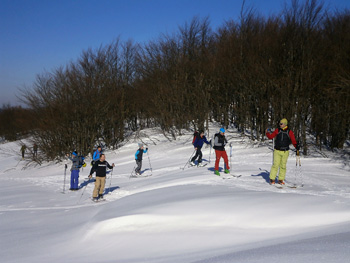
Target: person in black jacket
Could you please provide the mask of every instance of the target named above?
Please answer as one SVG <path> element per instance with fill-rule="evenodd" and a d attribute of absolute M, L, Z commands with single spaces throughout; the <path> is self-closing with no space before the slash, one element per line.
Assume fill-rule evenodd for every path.
<path fill-rule="evenodd" d="M 101 153 L 100 158 L 100 160 L 96 161 L 93 166 L 93 172 L 96 172 L 96 178 L 95 185 L 93 193 L 93 200 L 96 201 L 100 198 L 103 199 L 103 194 L 105 186 L 106 178 L 106 168 L 113 169 L 114 166 L 115 168 L 114 162 L 111 166 L 105 159 L 105 155 Z M 93 177 L 89 174 L 89 178 Z"/>
<path fill-rule="evenodd" d="M 214 141 L 214 147 L 216 155 L 215 168 L 215 174 L 219 176 L 220 176 L 219 169 L 219 163 L 221 158 L 223 158 L 226 167 L 224 171 L 225 173 L 229 173 L 230 168 L 229 166 L 227 154 L 225 150 L 225 146 L 227 143 L 227 141 L 225 137 L 225 129 L 223 128 L 221 128 L 219 132 L 220 133 L 215 134 Z"/>

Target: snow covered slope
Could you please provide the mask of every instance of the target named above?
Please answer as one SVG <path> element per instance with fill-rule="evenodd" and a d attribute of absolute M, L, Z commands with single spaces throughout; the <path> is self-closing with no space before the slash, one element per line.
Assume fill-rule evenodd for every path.
<path fill-rule="evenodd" d="M 301 159 L 304 187 L 279 189 L 268 184 L 272 152 L 267 145 L 253 145 L 244 141 L 235 131 L 226 134 L 233 146 L 232 172 L 243 176 L 239 178 L 223 179 L 215 175 L 213 167 L 215 156 L 209 148 L 203 148 L 203 159 L 212 162 L 203 168 L 194 167 L 182 169 L 193 152 L 192 135 L 188 133 L 171 142 L 155 129 L 141 132 L 141 140 L 149 145 L 149 155 L 145 154 L 143 164 L 144 176 L 151 174 L 148 156 L 152 167 L 152 176 L 141 178 L 129 178 L 135 164 L 134 157 L 139 140 L 132 140 L 118 150 L 105 152 L 107 160 L 116 164 L 113 174 L 109 173 L 106 185 L 106 202 L 92 203 L 91 197 L 94 184 L 86 179 L 91 167 L 86 167 L 80 174 L 81 191 L 69 192 L 69 172 L 68 170 L 66 190 L 63 195 L 64 164 L 47 164 L 35 167 L 26 167 L 20 157 L 15 143 L 0 144 L 0 182 L 1 188 L 0 211 L 0 262 L 48 262 L 52 263 L 71 262 L 210 262 L 342 262 L 348 262 L 350 255 L 350 169 L 340 160 L 311 157 Z M 295 156 L 292 150 L 288 162 L 287 181 L 301 185 L 301 178 L 295 176 Z M 211 134 L 219 129 L 213 127 Z"/>

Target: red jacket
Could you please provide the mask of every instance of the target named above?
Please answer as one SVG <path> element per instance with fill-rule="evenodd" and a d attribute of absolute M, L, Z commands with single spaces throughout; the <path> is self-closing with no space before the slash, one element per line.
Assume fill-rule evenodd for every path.
<path fill-rule="evenodd" d="M 289 130 L 289 137 L 291 142 L 295 148 L 297 147 L 297 143 L 293 131 Z M 272 132 L 274 133 L 271 133 L 267 132 L 266 135 L 269 139 L 272 139 L 276 137 L 279 133 L 279 128 L 276 129 Z M 288 129 L 287 125 L 283 130 L 284 132 L 287 128 Z"/>

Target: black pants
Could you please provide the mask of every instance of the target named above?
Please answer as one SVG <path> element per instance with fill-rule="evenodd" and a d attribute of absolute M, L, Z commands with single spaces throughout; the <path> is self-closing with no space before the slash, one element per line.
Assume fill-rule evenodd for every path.
<path fill-rule="evenodd" d="M 202 161 L 202 155 L 201 148 L 197 147 L 196 153 L 195 156 L 190 160 L 193 162 L 198 158 L 196 157 L 200 157 L 198 159 L 198 163 L 201 163 Z"/>
<path fill-rule="evenodd" d="M 135 171 L 136 173 L 140 173 L 141 171 L 142 164 L 142 160 L 136 160 L 137 167 L 136 167 Z"/>

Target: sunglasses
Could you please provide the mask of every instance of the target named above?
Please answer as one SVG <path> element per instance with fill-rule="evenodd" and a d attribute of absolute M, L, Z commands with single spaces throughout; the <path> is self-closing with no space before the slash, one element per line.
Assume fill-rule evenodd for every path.
<path fill-rule="evenodd" d="M 280 123 L 279 125 L 284 125 L 284 123 Z"/>

